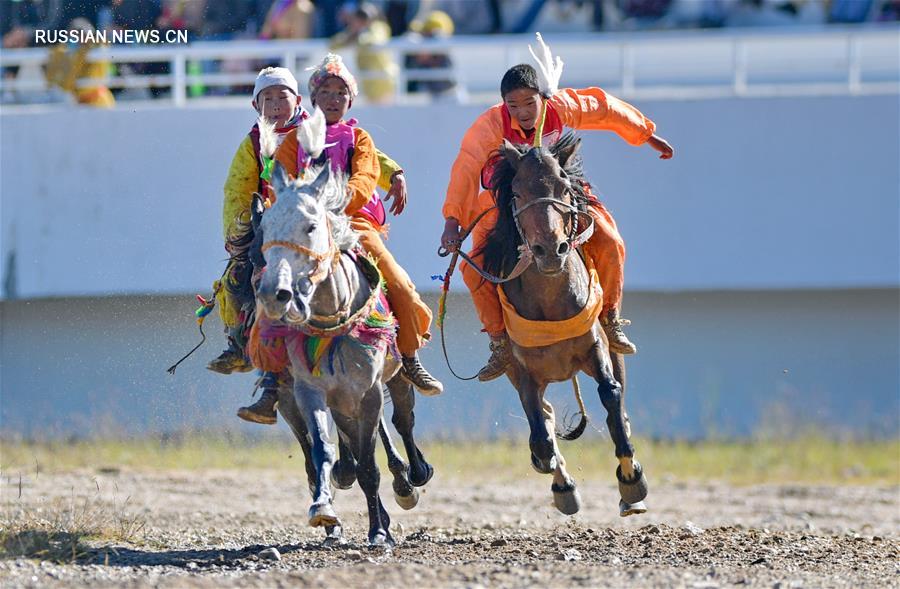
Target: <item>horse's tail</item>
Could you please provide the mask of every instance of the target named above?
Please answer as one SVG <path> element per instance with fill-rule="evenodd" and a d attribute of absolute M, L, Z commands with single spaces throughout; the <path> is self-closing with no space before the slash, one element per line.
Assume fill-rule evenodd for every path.
<path fill-rule="evenodd" d="M 577 375 L 572 377 L 572 383 L 575 396 L 579 409 L 579 413 L 581 417 L 578 423 L 568 431 L 556 430 L 556 436 L 560 439 L 569 441 L 577 439 L 584 433 L 588 422 L 588 417 L 579 386 Z"/>

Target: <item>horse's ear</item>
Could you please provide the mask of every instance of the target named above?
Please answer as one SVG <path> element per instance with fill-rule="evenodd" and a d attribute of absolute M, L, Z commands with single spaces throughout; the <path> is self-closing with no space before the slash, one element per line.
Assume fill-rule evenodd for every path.
<path fill-rule="evenodd" d="M 257 231 L 261 222 L 263 214 L 265 210 L 262 197 L 258 193 L 254 193 L 251 205 L 251 225 L 255 232 Z"/>
<path fill-rule="evenodd" d="M 567 165 L 578 152 L 582 143 L 582 139 L 579 137 L 573 141 L 561 147 L 556 155 L 561 168 L 565 169 Z"/>
<path fill-rule="evenodd" d="M 274 166 L 271 177 L 271 184 L 277 194 L 283 191 L 289 182 L 289 178 L 285 169 L 280 162 L 276 160 Z"/>
<path fill-rule="evenodd" d="M 510 142 L 505 138 L 499 149 L 499 153 L 503 157 L 512 165 L 513 169 L 518 169 L 518 165 L 524 155 Z"/>
<path fill-rule="evenodd" d="M 324 189 L 331 179 L 332 176 L 331 167 L 327 162 L 319 172 L 315 179 L 309 184 L 312 196 L 318 199 L 325 192 Z"/>

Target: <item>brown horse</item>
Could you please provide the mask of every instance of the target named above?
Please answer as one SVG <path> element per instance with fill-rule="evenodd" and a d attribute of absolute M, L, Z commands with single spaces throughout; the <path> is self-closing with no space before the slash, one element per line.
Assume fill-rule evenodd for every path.
<path fill-rule="evenodd" d="M 522 257 L 531 257 L 534 261 L 523 273 L 499 287 L 518 315 L 526 321 L 559 322 L 580 315 L 597 295 L 591 296 L 592 283 L 589 271 L 577 248 L 589 235 L 592 227 L 586 208 L 588 204 L 579 149 L 581 141 L 570 132 L 551 147 L 518 147 L 504 141 L 492 179 L 492 186 L 498 209 L 498 223 L 483 249 L 485 271 L 498 276 L 509 276 Z M 616 473 L 621 497 L 620 514 L 624 516 L 647 511 L 643 501 L 647 494 L 647 483 L 630 441 L 630 428 L 624 408 L 624 362 L 619 354 L 611 358 L 605 336 L 596 315 L 587 315 L 586 331 L 547 345 L 528 347 L 519 344 L 513 326 L 509 324 L 513 358 L 507 376 L 518 392 L 530 427 L 531 462 L 538 473 L 553 474 L 552 490 L 556 507 L 565 514 L 573 514 L 580 509 L 580 499 L 555 437 L 554 407 L 543 397 L 548 383 L 571 380 L 582 371 L 597 381 L 600 399 L 607 412 L 607 424 L 619 463 Z"/>

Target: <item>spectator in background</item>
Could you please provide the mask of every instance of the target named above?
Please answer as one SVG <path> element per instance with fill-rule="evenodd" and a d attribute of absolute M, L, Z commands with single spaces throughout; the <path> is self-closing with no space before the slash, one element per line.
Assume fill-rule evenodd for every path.
<path fill-rule="evenodd" d="M 435 51 L 423 51 L 407 54 L 405 58 L 405 67 L 408 73 L 407 91 L 411 93 L 426 92 L 434 98 L 455 96 L 457 92 L 456 82 L 451 75 L 444 79 L 416 79 L 416 70 L 447 69 L 452 67 L 452 59 L 445 49 Z M 454 29 L 454 24 L 451 18 L 443 11 L 432 11 L 422 20 L 415 20 L 409 25 L 412 32 L 410 39 L 419 41 L 425 44 L 437 39 L 446 39 L 452 36 Z"/>
<path fill-rule="evenodd" d="M 112 25 L 118 29 L 149 30 L 155 28 L 157 21 L 162 13 L 162 0 L 111 0 L 109 7 L 112 13 Z"/>
<path fill-rule="evenodd" d="M 329 38 L 335 35 L 343 28 L 340 22 L 340 16 L 345 4 L 344 0 L 313 0 L 315 5 L 318 19 L 316 29 L 316 36 Z"/>
<path fill-rule="evenodd" d="M 383 48 L 391 37 L 390 27 L 380 18 L 378 10 L 372 3 L 363 2 L 355 6 L 347 5 L 342 13 L 346 29 L 334 36 L 331 41 L 332 50 L 347 47 L 356 47 L 357 67 L 362 79 L 361 88 L 366 98 L 375 103 L 386 103 L 392 100 L 395 90 L 398 67 L 394 62 L 390 51 Z"/>
<path fill-rule="evenodd" d="M 112 22 L 110 28 L 115 29 L 149 30 L 157 27 L 163 9 L 161 0 L 142 1 L 138 0 L 112 0 L 110 5 Z M 169 62 L 144 62 L 142 63 L 123 63 L 117 64 L 118 74 L 122 76 L 137 75 L 141 76 L 152 75 L 164 75 L 169 73 Z M 116 99 L 125 100 L 138 100 L 158 97 L 164 93 L 164 87 L 156 87 L 146 88 L 130 88 L 115 90 Z"/>
<path fill-rule="evenodd" d="M 77 103 L 102 108 L 112 108 L 115 104 L 115 99 L 109 89 L 100 80 L 106 78 L 110 65 L 108 61 L 96 59 L 92 61 L 88 60 L 88 54 L 95 45 L 89 43 L 79 44 L 71 48 L 67 45 L 61 43 L 54 46 L 50 51 L 46 71 L 47 81 L 72 95 Z M 69 23 L 67 29 L 72 30 L 93 31 L 94 27 L 85 18 L 76 18 Z M 98 79 L 96 84 L 83 85 L 84 79 Z"/>
<path fill-rule="evenodd" d="M 642 29 L 655 28 L 661 26 L 670 9 L 672 4 L 672 0 L 618 0 L 618 7 L 623 18 L 623 22 L 624 28 L 635 29 Z"/>
<path fill-rule="evenodd" d="M 875 6 L 875 0 L 831 0 L 828 13 L 828 22 L 837 23 L 860 23 L 869 20 Z"/>
<path fill-rule="evenodd" d="M 411 19 L 417 12 L 421 3 L 417 0 L 388 0 L 384 6 L 385 19 L 389 26 L 394 37 L 404 35 L 409 29 Z M 430 4 L 429 0 L 425 0 L 425 4 Z"/>
<path fill-rule="evenodd" d="M 160 30 L 187 30 L 191 41 L 195 40 L 200 33 L 206 7 L 206 0 L 162 0 L 162 9 L 156 24 Z"/>
<path fill-rule="evenodd" d="M 303 39 L 311 37 L 313 33 L 315 7 L 310 0 L 275 0 L 269 10 L 259 36 L 263 39 Z"/>

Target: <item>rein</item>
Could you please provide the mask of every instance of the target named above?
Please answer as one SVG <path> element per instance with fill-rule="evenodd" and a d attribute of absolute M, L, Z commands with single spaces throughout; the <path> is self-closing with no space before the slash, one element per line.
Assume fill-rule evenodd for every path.
<path fill-rule="evenodd" d="M 456 373 L 450 362 L 445 340 L 444 319 L 446 315 L 446 302 L 452 275 L 455 270 L 459 257 L 463 258 L 477 274 L 487 281 L 496 284 L 501 284 L 519 277 L 533 262 L 533 255 L 518 221 L 519 215 L 529 208 L 538 204 L 560 205 L 569 213 L 576 217 L 580 214 L 586 216 L 588 220 L 586 228 L 576 235 L 577 221 L 572 223 L 572 231 L 567 240 L 571 250 L 578 248 L 589 240 L 594 230 L 594 220 L 589 214 L 578 209 L 575 205 L 550 197 L 536 199 L 518 208 L 515 204 L 517 197 L 514 196 L 511 205 L 517 230 L 523 243 L 518 248 L 519 255 L 516 265 L 506 277 L 497 277 L 484 270 L 465 253 L 459 249 L 453 252 L 448 268 L 443 278 L 442 291 L 439 301 L 438 323 L 441 333 L 441 345 L 447 366 L 453 376 L 462 381 L 469 381 L 477 378 L 478 373 L 468 377 L 463 377 Z M 480 214 L 460 235 L 460 245 L 486 214 L 498 207 L 494 205 Z M 442 245 L 437 250 L 438 257 L 446 257 L 452 253 Z"/>

